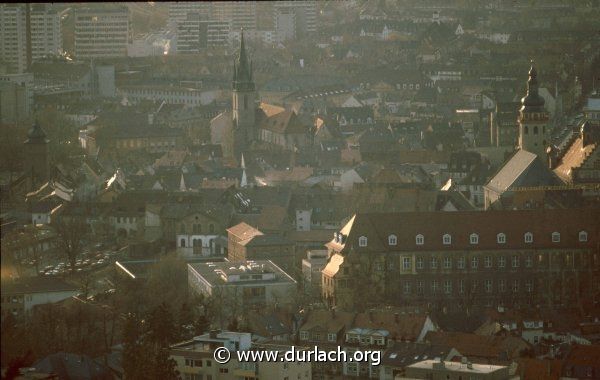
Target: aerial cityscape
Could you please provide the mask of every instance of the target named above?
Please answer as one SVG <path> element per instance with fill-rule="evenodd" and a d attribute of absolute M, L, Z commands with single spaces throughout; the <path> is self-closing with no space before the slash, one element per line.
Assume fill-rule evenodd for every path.
<path fill-rule="evenodd" d="M 600 0 L 302 0 L 268 1 L 72 3 L 0 3 L 0 87 L 1 379 L 110 380 L 114 379 L 257 380 L 432 379 L 473 380 L 600 379 Z"/>

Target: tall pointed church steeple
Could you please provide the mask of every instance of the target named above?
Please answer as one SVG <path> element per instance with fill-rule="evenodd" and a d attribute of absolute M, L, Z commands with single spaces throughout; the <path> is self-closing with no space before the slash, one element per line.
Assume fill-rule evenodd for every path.
<path fill-rule="evenodd" d="M 252 64 L 247 55 L 243 30 L 241 30 L 240 47 L 237 58 L 234 60 L 232 88 L 232 116 L 234 129 L 233 144 L 233 150 L 236 160 L 240 158 L 241 153 L 245 151 L 256 137 L 256 127 L 257 95 L 252 74 Z"/>
<path fill-rule="evenodd" d="M 234 62 L 233 89 L 236 90 L 254 90 L 254 84 L 252 78 L 252 65 L 247 56 L 245 44 L 244 34 L 243 27 L 241 31 L 240 46 L 239 53 L 237 58 Z"/>

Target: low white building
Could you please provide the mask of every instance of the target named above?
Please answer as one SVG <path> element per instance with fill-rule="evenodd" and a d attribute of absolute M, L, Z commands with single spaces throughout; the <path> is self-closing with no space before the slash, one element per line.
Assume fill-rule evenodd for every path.
<path fill-rule="evenodd" d="M 218 299 L 223 302 L 223 306 L 235 310 L 239 307 L 246 307 L 252 305 L 271 305 L 288 303 L 294 300 L 293 295 L 297 285 L 295 280 L 270 260 L 257 260 L 259 261 L 196 263 L 188 263 L 188 283 L 191 292 Z"/>
<path fill-rule="evenodd" d="M 31 312 L 35 306 L 45 304 L 58 302 L 77 295 L 78 291 L 76 287 L 60 279 L 53 277 L 37 277 L 31 277 L 21 278 L 11 281 L 2 281 L 1 290 L 1 309 L 3 315 L 9 312 L 18 317 Z"/>

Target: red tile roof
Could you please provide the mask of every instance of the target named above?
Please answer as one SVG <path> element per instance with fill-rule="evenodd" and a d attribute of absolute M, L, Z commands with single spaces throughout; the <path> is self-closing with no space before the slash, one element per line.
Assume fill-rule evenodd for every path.
<path fill-rule="evenodd" d="M 333 240 L 326 245 L 339 252 L 347 252 L 352 248 L 365 252 L 433 250 L 512 249 L 569 248 L 595 248 L 600 244 L 600 209 L 556 209 L 550 210 L 474 211 L 440 212 L 370 213 L 360 213 L 355 215 L 341 231 L 346 237 L 343 244 Z M 388 237 L 391 233 L 397 236 L 397 246 L 388 246 Z M 533 243 L 525 243 L 523 235 L 527 232 L 533 233 Z M 500 232 L 506 234 L 506 242 L 502 244 L 497 243 L 497 236 Z M 479 235 L 478 244 L 470 244 L 470 236 L 473 232 Z M 367 247 L 358 247 L 358 241 L 361 236 L 367 237 Z M 587 241 L 583 242 L 579 241 L 579 231 L 587 231 Z M 451 235 L 451 244 L 445 245 L 442 238 L 445 233 Z M 552 232 L 560 232 L 560 242 L 552 242 Z M 424 236 L 424 244 L 416 245 L 416 237 L 419 233 Z"/>

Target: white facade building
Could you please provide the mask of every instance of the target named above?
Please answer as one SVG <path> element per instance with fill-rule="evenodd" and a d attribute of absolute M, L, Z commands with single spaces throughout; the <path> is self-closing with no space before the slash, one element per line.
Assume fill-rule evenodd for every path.
<path fill-rule="evenodd" d="M 130 41 L 129 12 L 127 6 L 105 6 L 96 5 L 93 7 L 85 8 L 76 10 L 75 21 L 75 58 L 80 59 L 106 58 L 123 57 L 127 56 L 127 49 Z"/>
<path fill-rule="evenodd" d="M 190 106 L 206 105 L 212 103 L 220 94 L 220 90 L 201 90 L 197 89 L 172 86 L 131 85 L 119 87 L 118 91 L 122 97 L 126 97 L 129 102 L 136 103 L 142 100 L 149 100 L 159 102 L 165 101 L 168 104 L 184 104 Z"/>
<path fill-rule="evenodd" d="M 16 73 L 21 73 L 26 70 L 27 62 L 26 27 L 25 7 L 20 4 L 0 4 L 0 61 L 3 61 L 8 67 L 9 72 Z"/>
<path fill-rule="evenodd" d="M 33 4 L 30 15 L 31 41 L 31 49 L 32 61 L 49 55 L 54 56 L 62 53 L 62 40 L 60 16 L 58 12 L 54 10 L 47 4 Z"/>

